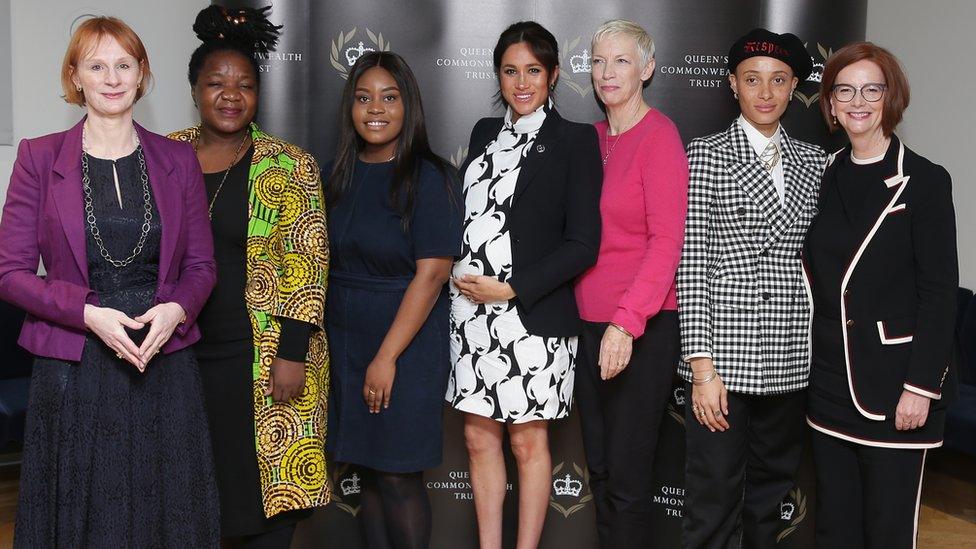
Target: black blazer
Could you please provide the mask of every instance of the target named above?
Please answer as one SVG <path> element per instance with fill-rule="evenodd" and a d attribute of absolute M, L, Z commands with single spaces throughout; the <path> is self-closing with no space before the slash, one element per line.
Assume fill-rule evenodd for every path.
<path fill-rule="evenodd" d="M 581 324 L 573 290 L 573 280 L 596 262 L 599 250 L 601 225 L 599 206 L 602 184 L 602 168 L 597 134 L 593 126 L 565 120 L 551 108 L 534 142 L 523 161 L 516 185 L 509 222 L 514 271 L 508 282 L 517 294 L 515 301 L 519 316 L 530 334 L 546 337 L 566 337 L 580 334 Z M 504 118 L 483 118 L 472 129 L 467 158 L 460 168 L 461 179 L 472 161 L 482 154 L 499 133 L 504 123 Z"/>
<path fill-rule="evenodd" d="M 842 295 L 841 326 L 847 341 L 847 375 L 857 413 L 864 418 L 880 422 L 892 421 L 901 392 L 906 389 L 933 398 L 933 408 L 943 408 L 943 386 L 950 390 L 953 377 L 949 372 L 954 353 L 954 328 L 957 304 L 958 274 L 956 236 L 950 177 L 946 170 L 915 153 L 893 137 L 898 156 L 897 171 L 885 180 L 886 185 L 868 199 L 877 206 L 877 213 L 864 228 L 866 237 L 857 245 L 838 292 Z M 825 171 L 821 200 L 834 191 L 836 163 L 832 162 Z M 933 432 L 927 434 L 941 439 L 941 425 L 933 425 Z M 848 146 L 830 158 L 851 154 Z M 906 431 L 908 439 L 915 436 L 914 431 Z"/>

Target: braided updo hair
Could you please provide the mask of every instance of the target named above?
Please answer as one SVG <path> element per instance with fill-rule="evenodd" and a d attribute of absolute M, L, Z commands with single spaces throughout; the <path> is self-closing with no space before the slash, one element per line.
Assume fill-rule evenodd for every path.
<path fill-rule="evenodd" d="M 217 5 L 211 5 L 198 13 L 192 28 L 202 44 L 195 49 L 190 58 L 188 72 L 190 86 L 196 85 L 201 70 L 210 54 L 225 51 L 231 51 L 239 53 L 248 59 L 254 70 L 255 79 L 260 83 L 260 71 L 255 54 L 260 53 L 265 54 L 275 50 L 282 26 L 273 25 L 266 16 L 271 6 L 260 8 L 228 8 Z"/>

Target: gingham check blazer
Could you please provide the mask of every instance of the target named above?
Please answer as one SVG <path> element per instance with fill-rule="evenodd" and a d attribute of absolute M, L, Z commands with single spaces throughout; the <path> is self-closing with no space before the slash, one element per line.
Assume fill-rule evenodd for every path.
<path fill-rule="evenodd" d="M 782 206 L 770 174 L 761 165 L 743 129 L 735 121 L 727 131 L 694 140 L 688 146 L 689 170 L 689 195 L 684 247 L 677 277 L 682 356 L 709 354 L 729 391 L 760 395 L 786 393 L 807 387 L 810 361 L 811 296 L 802 273 L 801 250 L 806 231 L 816 211 L 819 187 L 827 156 L 820 147 L 789 138 L 781 127 L 781 148 L 786 196 Z M 678 372 L 688 381 L 692 380 L 689 364 L 681 361 Z"/>

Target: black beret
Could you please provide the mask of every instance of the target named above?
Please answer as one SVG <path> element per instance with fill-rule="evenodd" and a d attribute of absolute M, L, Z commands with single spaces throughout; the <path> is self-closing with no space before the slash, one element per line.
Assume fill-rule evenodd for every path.
<path fill-rule="evenodd" d="M 790 33 L 778 34 L 763 28 L 757 28 L 750 31 L 735 42 L 730 49 L 728 59 L 728 71 L 733 74 L 737 66 L 746 59 L 758 56 L 772 57 L 785 63 L 791 67 L 795 76 L 802 82 L 812 73 L 812 60 L 803 43 L 796 35 Z"/>

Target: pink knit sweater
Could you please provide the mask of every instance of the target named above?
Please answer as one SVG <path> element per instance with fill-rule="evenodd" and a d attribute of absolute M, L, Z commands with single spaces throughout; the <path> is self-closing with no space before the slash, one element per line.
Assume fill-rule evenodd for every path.
<path fill-rule="evenodd" d="M 599 137 L 602 156 L 606 159 L 600 208 L 602 217 L 602 238 L 597 263 L 578 278 L 575 293 L 581 318 L 587 321 L 616 323 L 638 338 L 643 334 L 647 320 L 662 310 L 677 310 L 675 275 L 681 254 L 687 205 L 688 165 L 684 148 L 674 123 L 659 111 L 651 109 L 638 124 L 617 137 L 607 137 L 608 124 L 605 120 L 595 124 Z"/>

